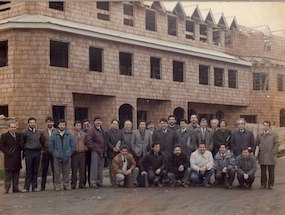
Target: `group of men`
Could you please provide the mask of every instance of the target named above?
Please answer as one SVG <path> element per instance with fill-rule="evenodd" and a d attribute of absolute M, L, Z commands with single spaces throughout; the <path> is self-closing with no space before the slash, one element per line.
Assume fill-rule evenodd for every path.
<path fill-rule="evenodd" d="M 78 183 L 79 188 L 85 188 L 88 182 L 90 188 L 97 188 L 103 186 L 103 172 L 104 166 L 107 162 L 109 169 L 110 183 L 114 186 L 162 186 L 167 183 L 172 187 L 180 185 L 185 187 L 196 184 L 201 184 L 206 187 L 211 187 L 211 176 L 215 175 L 215 184 L 224 185 L 231 190 L 236 175 L 239 182 L 239 187 L 251 189 L 257 167 L 256 161 L 257 157 L 261 167 L 261 189 L 272 189 L 274 184 L 274 169 L 276 162 L 276 156 L 279 146 L 277 134 L 270 129 L 271 125 L 269 121 L 263 122 L 263 131 L 259 133 L 255 139 L 253 133 L 246 128 L 246 122 L 242 119 L 237 120 L 238 128 L 232 132 L 227 129 L 227 122 L 223 120 L 212 119 L 209 127 L 206 119 L 202 118 L 199 125 L 197 115 L 192 115 L 189 125 L 185 119 L 181 119 L 178 126 L 174 115 L 170 115 L 168 119 L 162 118 L 159 122 L 159 128 L 155 129 L 153 122 L 139 121 L 137 130 L 132 130 L 133 126 L 130 120 L 125 121 L 123 129 L 119 129 L 119 121 L 115 119 L 111 121 L 109 130 L 105 131 L 102 126 L 102 119 L 98 115 L 94 119 L 92 126 L 88 120 L 74 122 L 74 129 L 67 130 L 65 120 L 60 120 L 56 129 L 54 125 L 53 117 L 46 117 L 46 127 L 43 131 L 36 128 L 36 119 L 32 117 L 28 119 L 28 128 L 21 132 L 17 132 L 17 123 L 10 123 L 8 132 L 1 135 L 0 142 L 0 149 L 4 154 L 5 180 L 4 192 L 8 193 L 13 183 L 13 192 L 20 192 L 18 183 L 22 157 L 25 157 L 26 171 L 25 183 L 22 192 L 29 192 L 30 188 L 33 192 L 44 191 L 46 187 L 47 174 L 51 163 L 54 189 L 59 191 L 62 187 L 66 190 L 75 189 Z M 38 170 L 41 162 L 41 187 L 39 190 L 37 182 Z M 71 178 L 71 184 L 69 178 L 70 170 L 72 171 Z M 76 179 L 79 171 L 79 180 Z M 267 178 L 267 169 L 269 174 Z"/>

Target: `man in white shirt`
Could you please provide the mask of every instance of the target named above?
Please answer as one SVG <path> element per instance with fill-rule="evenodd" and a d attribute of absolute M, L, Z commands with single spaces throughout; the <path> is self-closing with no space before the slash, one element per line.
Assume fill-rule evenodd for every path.
<path fill-rule="evenodd" d="M 213 165 L 214 167 L 214 162 L 212 154 L 210 151 L 206 150 L 206 146 L 205 143 L 201 143 L 200 142 L 199 147 L 196 151 L 191 154 L 190 161 L 191 168 L 192 172 L 190 177 L 192 182 L 196 184 L 201 183 L 206 187 L 210 187 L 209 183 L 211 177 L 214 172 Z"/>

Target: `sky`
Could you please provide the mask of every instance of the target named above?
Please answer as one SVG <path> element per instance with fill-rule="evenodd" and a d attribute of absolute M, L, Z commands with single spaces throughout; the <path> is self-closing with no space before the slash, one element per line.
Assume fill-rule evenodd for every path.
<path fill-rule="evenodd" d="M 182 4 L 187 15 L 190 15 L 186 12 L 189 11 L 198 4 L 200 10 L 212 9 L 213 14 L 216 15 L 223 13 L 225 17 L 231 17 L 235 16 L 238 24 L 248 27 L 252 27 L 254 28 L 260 26 L 268 25 L 271 31 L 275 34 L 281 35 L 285 36 L 285 2 L 238 2 L 213 2 L 215 1 L 206 2 L 182 1 Z M 167 9 L 175 6 L 177 2 L 163 2 Z"/>

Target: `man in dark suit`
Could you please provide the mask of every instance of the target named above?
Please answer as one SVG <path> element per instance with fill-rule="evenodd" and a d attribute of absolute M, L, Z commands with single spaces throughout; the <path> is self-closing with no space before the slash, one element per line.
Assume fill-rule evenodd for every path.
<path fill-rule="evenodd" d="M 5 194 L 9 192 L 11 186 L 11 182 L 13 182 L 13 192 L 20 192 L 18 187 L 19 175 L 20 170 L 22 166 L 21 165 L 21 151 L 23 148 L 22 137 L 20 133 L 16 133 L 17 128 L 17 124 L 13 122 L 9 124 L 9 131 L 1 135 L 0 144 L 0 149 L 4 154 L 4 165 L 5 171 L 4 188 L 4 192 Z"/>

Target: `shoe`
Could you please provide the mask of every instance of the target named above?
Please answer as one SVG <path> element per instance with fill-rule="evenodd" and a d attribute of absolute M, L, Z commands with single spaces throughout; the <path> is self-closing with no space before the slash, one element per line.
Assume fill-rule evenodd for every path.
<path fill-rule="evenodd" d="M 203 184 L 205 185 L 203 186 L 208 188 L 212 186 L 209 184 Z"/>
<path fill-rule="evenodd" d="M 56 188 L 53 190 L 57 191 L 60 191 L 60 188 Z"/>
<path fill-rule="evenodd" d="M 172 181 L 170 181 L 169 184 L 171 188 L 174 188 L 176 185 L 176 183 Z"/>
<path fill-rule="evenodd" d="M 79 186 L 79 189 L 85 189 L 85 186 Z"/>
<path fill-rule="evenodd" d="M 159 182 L 158 182 L 157 186 L 159 187 L 163 187 L 163 184 Z"/>
<path fill-rule="evenodd" d="M 32 192 L 40 192 L 41 190 L 37 188 L 33 189 L 32 188 Z"/>
<path fill-rule="evenodd" d="M 22 193 L 26 193 L 30 191 L 26 189 L 24 189 L 23 188 Z"/>
<path fill-rule="evenodd" d="M 248 185 L 247 188 L 248 190 L 252 190 L 252 185 Z"/>
<path fill-rule="evenodd" d="M 263 185 L 259 188 L 262 189 L 266 189 L 266 186 L 263 186 Z"/>
<path fill-rule="evenodd" d="M 232 185 L 229 185 L 225 188 L 229 189 L 233 189 Z"/>
<path fill-rule="evenodd" d="M 13 193 L 17 193 L 22 192 L 18 189 L 14 190 L 13 189 Z"/>
<path fill-rule="evenodd" d="M 45 187 L 41 187 L 41 191 L 45 191 Z"/>
<path fill-rule="evenodd" d="M 273 190 L 273 186 L 269 185 L 268 188 L 269 190 Z"/>
<path fill-rule="evenodd" d="M 8 192 L 10 191 L 6 190 L 5 189 L 4 194 L 8 194 Z"/>
<path fill-rule="evenodd" d="M 64 186 L 64 190 L 71 190 L 71 187 L 69 186 L 65 187 Z"/>
<path fill-rule="evenodd" d="M 71 189 L 75 189 L 77 187 L 73 186 L 72 185 Z"/>
<path fill-rule="evenodd" d="M 90 188 L 97 189 L 98 189 L 98 187 L 95 183 L 95 185 L 91 185 Z"/>
<path fill-rule="evenodd" d="M 184 187 L 188 188 L 190 186 L 188 184 L 183 182 L 181 185 Z"/>

